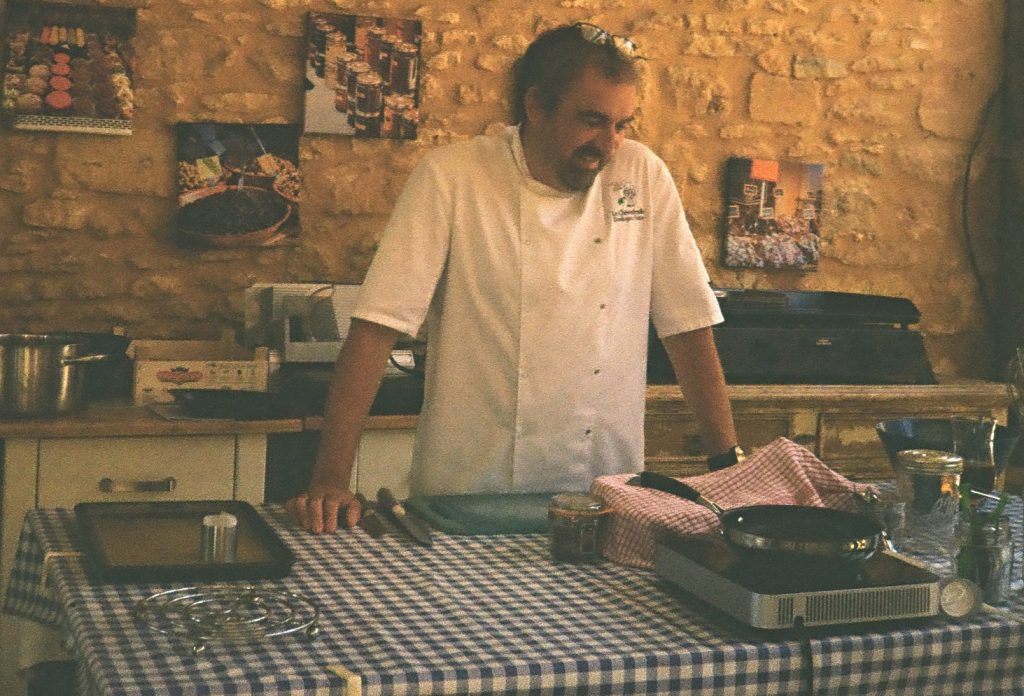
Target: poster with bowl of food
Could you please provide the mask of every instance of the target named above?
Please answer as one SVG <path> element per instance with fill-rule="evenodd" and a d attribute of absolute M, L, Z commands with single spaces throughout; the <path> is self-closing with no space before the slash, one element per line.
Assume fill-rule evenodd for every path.
<path fill-rule="evenodd" d="M 103 8 L 14 0 L 9 3 L 3 39 L 4 61 L 2 108 L 5 123 L 13 129 L 113 135 L 131 135 L 134 110 L 133 80 L 135 59 L 132 42 L 135 32 L 135 10 L 128 8 Z"/>
<path fill-rule="evenodd" d="M 301 128 L 297 125 L 231 124 L 202 122 L 177 124 L 177 153 L 178 207 L 175 227 L 179 244 L 192 248 L 228 248 L 277 246 L 294 242 L 299 232 L 299 205 L 301 190 L 301 176 L 298 166 L 298 142 Z"/>

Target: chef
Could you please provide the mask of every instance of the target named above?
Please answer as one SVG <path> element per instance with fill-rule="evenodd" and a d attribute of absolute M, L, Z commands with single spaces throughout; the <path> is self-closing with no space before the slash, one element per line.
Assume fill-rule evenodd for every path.
<path fill-rule="evenodd" d="M 685 397 L 693 407 L 714 468 L 740 459 L 724 380 L 710 326 L 723 320 L 667 165 L 645 146 L 626 137 L 637 115 L 638 77 L 634 43 L 589 23 L 555 27 L 539 36 L 513 66 L 513 125 L 499 132 L 436 149 L 417 165 L 400 196 L 366 277 L 329 386 L 321 444 L 309 487 L 286 504 L 296 523 L 318 534 L 357 523 L 361 512 L 349 484 L 360 435 L 395 343 L 402 335 L 427 337 L 425 394 L 413 451 L 412 490 L 418 494 L 586 490 L 596 476 L 642 469 L 648 320 L 650 316 L 667 350 Z"/>

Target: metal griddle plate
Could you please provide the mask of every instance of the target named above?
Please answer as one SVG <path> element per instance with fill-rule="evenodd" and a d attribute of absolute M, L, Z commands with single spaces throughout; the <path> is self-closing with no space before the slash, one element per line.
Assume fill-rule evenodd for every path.
<path fill-rule="evenodd" d="M 244 501 L 222 501 L 141 502 L 119 503 L 80 503 L 74 508 L 83 537 L 88 559 L 105 582 L 222 581 L 280 578 L 289 575 L 295 556 L 252 506 Z M 204 515 L 228 512 L 238 519 L 238 543 L 236 560 L 229 562 L 203 561 L 201 554 L 202 522 Z"/>

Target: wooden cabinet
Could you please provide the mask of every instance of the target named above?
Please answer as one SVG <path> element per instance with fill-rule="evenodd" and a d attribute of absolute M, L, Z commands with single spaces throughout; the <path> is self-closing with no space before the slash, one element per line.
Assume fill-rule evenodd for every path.
<path fill-rule="evenodd" d="M 190 437 L 174 436 L 138 438 L 74 438 L 50 440 L 44 439 L 38 442 L 38 475 L 37 507 L 70 507 L 80 502 L 232 499 L 235 494 L 235 438 L 231 436 L 212 436 Z"/>
<path fill-rule="evenodd" d="M 266 436 L 262 434 L 210 434 L 126 437 L 12 438 L 5 440 L 2 539 L 0 543 L 0 576 L 5 587 L 24 514 L 33 507 L 72 507 L 79 502 L 104 502 L 234 499 L 262 503 Z"/>
<path fill-rule="evenodd" d="M 1008 401 L 1005 385 L 994 382 L 967 381 L 936 385 L 861 386 L 857 385 L 736 385 L 729 388 L 739 442 L 750 453 L 782 435 L 810 449 L 829 467 L 853 479 L 877 479 L 891 476 L 890 464 L 875 431 L 875 424 L 884 419 L 902 417 L 946 418 L 953 415 L 988 416 L 1006 423 Z M 645 463 L 648 469 L 676 476 L 687 476 L 706 472 L 706 453 L 701 442 L 691 409 L 674 386 L 649 386 L 645 431 L 646 441 Z"/>
<path fill-rule="evenodd" d="M 72 507 L 79 502 L 107 502 L 233 499 L 258 504 L 263 502 L 267 432 L 298 432 L 302 421 L 166 421 L 141 408 L 94 408 L 76 417 L 43 421 L 0 421 L 0 448 L 3 476 L 0 539 L 0 597 L 5 590 L 25 512 L 36 507 Z M 0 694 L 24 694 L 26 681 L 19 675 L 25 667 L 62 654 L 55 634 L 35 623 L 0 614 Z"/>
<path fill-rule="evenodd" d="M 867 480 L 891 477 L 891 468 L 874 428 L 880 420 L 899 417 L 945 418 L 953 415 L 990 416 L 1005 424 L 1008 404 L 1005 386 L 995 382 L 967 381 L 938 385 L 861 386 L 857 385 L 736 385 L 729 388 L 739 440 L 749 454 L 781 436 L 807 447 L 829 466 L 852 479 Z M 645 423 L 645 468 L 670 475 L 685 476 L 706 473 L 706 453 L 691 409 L 675 385 L 649 385 Z M 415 416 L 373 418 L 361 443 L 353 478 L 355 487 L 372 499 L 381 485 L 387 485 L 400 497 L 407 496 Z M 306 424 L 318 429 L 320 422 Z"/>

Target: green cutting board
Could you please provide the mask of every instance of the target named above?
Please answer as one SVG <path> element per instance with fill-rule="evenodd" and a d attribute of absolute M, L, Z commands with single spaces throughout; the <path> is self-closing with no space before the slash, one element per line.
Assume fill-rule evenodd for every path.
<path fill-rule="evenodd" d="M 556 492 L 546 493 L 509 493 L 421 496 L 415 496 L 406 501 L 406 507 L 436 529 L 447 533 L 461 535 L 491 535 L 529 533 L 546 533 L 548 529 L 548 505 Z"/>

